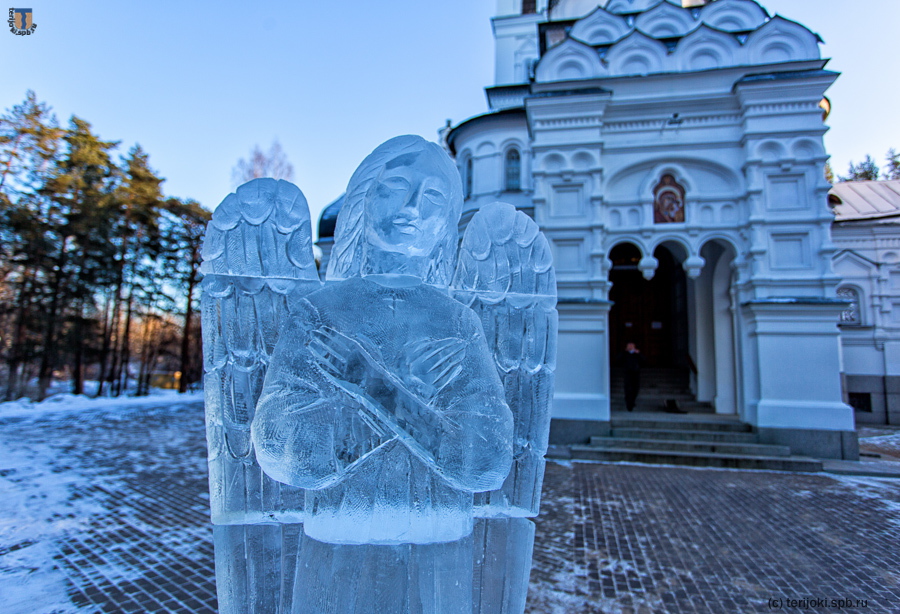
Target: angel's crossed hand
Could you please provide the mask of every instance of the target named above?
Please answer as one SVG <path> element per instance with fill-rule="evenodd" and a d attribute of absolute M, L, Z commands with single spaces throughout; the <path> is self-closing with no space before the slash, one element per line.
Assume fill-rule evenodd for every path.
<path fill-rule="evenodd" d="M 367 366 L 383 372 L 384 367 L 364 349 L 360 343 L 330 327 L 323 327 L 312 331 L 308 347 L 322 369 L 329 375 L 336 379 L 356 385 L 363 385 Z"/>
<path fill-rule="evenodd" d="M 428 339 L 418 340 L 409 344 L 407 348 L 409 364 L 409 378 L 411 382 L 411 386 L 424 400 L 429 401 L 446 387 L 462 370 L 462 363 L 465 356 L 466 343 L 461 339 L 457 338 L 447 338 L 438 340 Z"/>
<path fill-rule="evenodd" d="M 447 385 L 460 370 L 465 347 L 460 339 L 447 339 L 436 342 L 425 342 L 407 350 L 406 356 L 411 372 L 400 376 L 392 372 L 358 342 L 327 326 L 312 332 L 308 347 L 327 376 L 358 404 L 359 415 L 381 436 L 391 432 L 401 438 L 411 450 L 432 464 L 439 434 L 442 430 L 440 415 L 429 404 L 431 397 Z"/>

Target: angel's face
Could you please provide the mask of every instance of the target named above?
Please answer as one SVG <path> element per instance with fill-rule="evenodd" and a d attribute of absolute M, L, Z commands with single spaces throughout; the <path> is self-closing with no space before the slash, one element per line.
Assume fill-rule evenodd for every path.
<path fill-rule="evenodd" d="M 381 250 L 411 256 L 428 256 L 445 235 L 450 221 L 450 184 L 443 171 L 425 150 L 401 156 L 388 163 L 369 189 L 366 196 L 366 230 L 368 243 Z"/>

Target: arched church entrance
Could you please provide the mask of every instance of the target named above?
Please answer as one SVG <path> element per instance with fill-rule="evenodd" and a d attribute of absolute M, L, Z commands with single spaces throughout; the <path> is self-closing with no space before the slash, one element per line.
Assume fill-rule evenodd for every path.
<path fill-rule="evenodd" d="M 676 247 L 658 246 L 653 255 L 659 264 L 652 278 L 647 280 L 638 266 L 643 255 L 634 244 L 623 243 L 614 247 L 609 255 L 612 265 L 609 276 L 612 286 L 608 297 L 613 303 L 609 316 L 611 383 L 611 409 L 624 409 L 623 376 L 621 370 L 626 344 L 633 343 L 639 348 L 644 359 L 641 391 L 636 409 L 640 411 L 659 411 L 667 398 L 685 401 L 692 399 L 689 383 L 690 366 L 687 278 L 680 264 L 685 254 L 675 254 Z"/>
<path fill-rule="evenodd" d="M 740 350 L 734 306 L 733 286 L 735 249 L 725 241 L 713 240 L 702 245 L 700 253 L 705 263 L 698 277 L 688 283 L 688 298 L 690 327 L 689 344 L 689 354 L 697 366 L 691 377 L 691 388 L 698 402 L 707 404 L 720 414 L 731 414 L 738 413 L 739 370 L 737 366 L 737 356 Z"/>
<path fill-rule="evenodd" d="M 642 254 L 633 244 L 619 244 L 611 251 L 609 259 L 613 262 L 609 277 L 612 284 L 609 297 L 613 304 L 610 313 L 610 347 L 613 366 L 619 366 L 620 356 L 627 343 L 634 342 L 643 353 L 645 366 L 652 368 L 688 368 L 687 347 L 688 336 L 687 317 L 687 290 L 686 277 L 679 263 L 667 247 L 659 246 L 653 256 L 660 262 L 652 279 L 646 280 L 638 267 Z"/>

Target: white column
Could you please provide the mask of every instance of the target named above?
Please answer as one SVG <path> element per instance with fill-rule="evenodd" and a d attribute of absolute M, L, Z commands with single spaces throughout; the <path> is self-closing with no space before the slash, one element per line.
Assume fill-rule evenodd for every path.
<path fill-rule="evenodd" d="M 608 317 L 611 304 L 607 301 L 586 302 L 560 302 L 557 307 L 559 315 L 559 334 L 557 364 L 552 418 L 557 419 L 598 421 L 605 422 L 610 421 L 610 393 Z"/>

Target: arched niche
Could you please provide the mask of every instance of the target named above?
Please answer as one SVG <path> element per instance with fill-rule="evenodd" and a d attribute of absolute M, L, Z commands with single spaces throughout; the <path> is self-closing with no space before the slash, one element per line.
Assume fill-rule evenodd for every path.
<path fill-rule="evenodd" d="M 864 316 L 865 312 L 864 304 L 865 294 L 862 288 L 854 284 L 843 283 L 838 287 L 836 297 L 846 301 L 850 304 L 842 311 L 839 322 L 840 326 L 862 326 L 867 323 Z"/>
<path fill-rule="evenodd" d="M 568 167 L 567 160 L 561 153 L 555 152 L 543 156 L 540 161 L 540 168 L 549 172 L 560 172 Z"/>
<path fill-rule="evenodd" d="M 596 9 L 602 3 L 598 0 L 561 0 L 550 10 L 549 18 L 555 21 L 560 20 L 578 19 L 587 15 Z"/>
<path fill-rule="evenodd" d="M 767 12 L 757 3 L 752 0 L 720 0 L 706 5 L 701 9 L 700 18 L 703 23 L 718 29 L 731 32 L 745 32 L 755 30 L 762 26 L 768 18 Z"/>
<path fill-rule="evenodd" d="M 635 17 L 635 27 L 653 38 L 671 38 L 684 36 L 696 26 L 696 22 L 690 11 L 668 2 L 661 2 L 649 10 Z"/>
<path fill-rule="evenodd" d="M 570 36 L 589 45 L 609 45 L 623 37 L 631 31 L 632 27 L 628 25 L 625 19 L 620 16 L 612 14 L 602 8 L 597 8 L 594 12 L 577 22 L 570 32 Z"/>
<path fill-rule="evenodd" d="M 743 197 L 746 191 L 745 182 L 742 175 L 735 170 L 712 160 L 679 158 L 677 162 L 666 160 L 651 159 L 620 169 L 610 169 L 606 192 L 606 200 L 612 205 L 627 205 L 632 204 L 651 205 L 653 201 L 653 190 L 664 174 L 671 174 L 685 190 L 688 205 L 693 202 L 712 199 L 730 201 Z"/>
<path fill-rule="evenodd" d="M 748 63 L 761 64 L 820 59 L 820 54 L 818 46 L 819 38 L 807 28 L 795 22 L 776 16 L 749 36 L 745 45 Z"/>
<path fill-rule="evenodd" d="M 610 48 L 606 54 L 605 60 L 609 66 L 609 76 L 620 76 L 645 75 L 662 72 L 667 68 L 667 50 L 664 44 L 639 31 L 635 30 Z"/>
<path fill-rule="evenodd" d="M 732 35 L 705 25 L 701 25 L 685 37 L 679 41 L 673 54 L 673 58 L 681 71 L 694 71 L 714 69 L 741 64 L 743 57 L 741 44 Z"/>
<path fill-rule="evenodd" d="M 785 147 L 780 141 L 768 139 L 759 143 L 754 150 L 755 158 L 763 162 L 776 162 L 786 157 L 787 151 Z"/>
<path fill-rule="evenodd" d="M 809 138 L 797 138 L 791 145 L 791 155 L 797 160 L 802 161 L 806 161 L 814 159 L 818 157 L 826 155 L 822 145 L 814 140 Z"/>
<path fill-rule="evenodd" d="M 672 0 L 609 0 L 605 7 L 607 11 L 617 14 L 625 14 L 643 12 L 663 2 L 666 2 L 677 6 L 681 6 L 680 1 Z"/>
<path fill-rule="evenodd" d="M 583 171 L 587 171 L 595 167 L 597 163 L 594 155 L 588 151 L 581 150 L 576 152 L 572 156 L 572 165 L 574 170 Z"/>
<path fill-rule="evenodd" d="M 717 414 L 736 414 L 740 408 L 737 351 L 734 296 L 732 290 L 735 278 L 733 265 L 738 254 L 731 241 L 720 238 L 708 238 L 700 245 L 699 254 L 704 262 L 703 268 L 690 285 L 689 316 L 691 321 L 689 351 L 696 369 L 692 378 L 692 385 L 698 401 L 712 403 Z"/>
<path fill-rule="evenodd" d="M 467 198 L 471 198 L 475 191 L 475 158 L 470 155 L 463 158 L 463 195 Z"/>
<path fill-rule="evenodd" d="M 477 145 L 476 150 L 476 155 L 479 157 L 483 157 L 491 155 L 497 152 L 497 148 L 495 144 L 491 141 L 483 141 Z"/>
<path fill-rule="evenodd" d="M 603 66 L 596 51 L 591 47 L 581 42 L 569 38 L 544 54 L 537 66 L 535 78 L 539 82 L 569 81 L 596 78 L 606 75 L 607 71 Z"/>

